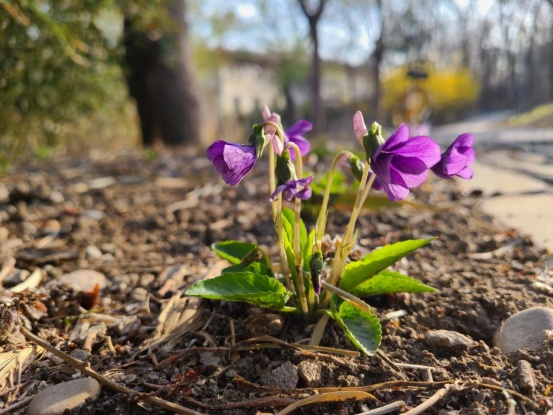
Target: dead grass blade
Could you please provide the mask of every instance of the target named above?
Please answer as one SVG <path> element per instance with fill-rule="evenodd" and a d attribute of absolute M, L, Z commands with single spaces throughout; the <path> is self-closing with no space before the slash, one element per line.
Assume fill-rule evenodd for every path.
<path fill-rule="evenodd" d="M 33 346 L 28 346 L 20 350 L 13 352 L 5 352 L 0 354 L 0 385 L 4 385 L 0 391 L 0 395 L 3 394 L 2 389 L 7 386 L 6 379 L 13 379 L 16 377 L 20 379 L 22 372 L 36 359 L 41 357 L 44 352 L 42 348 L 32 345 Z"/>
<path fill-rule="evenodd" d="M 147 339 L 139 349 L 139 352 L 159 346 L 176 340 L 191 331 L 196 331 L 201 328 L 204 323 L 204 318 L 201 305 L 201 299 L 197 298 L 183 297 L 183 291 L 178 291 L 164 306 L 159 316 L 157 325 L 151 337 Z"/>
<path fill-rule="evenodd" d="M 44 277 L 44 275 L 41 269 L 37 267 L 32 273 L 29 277 L 19 284 L 7 290 L 8 291 L 14 293 L 19 293 L 25 291 L 26 289 L 37 288 Z"/>

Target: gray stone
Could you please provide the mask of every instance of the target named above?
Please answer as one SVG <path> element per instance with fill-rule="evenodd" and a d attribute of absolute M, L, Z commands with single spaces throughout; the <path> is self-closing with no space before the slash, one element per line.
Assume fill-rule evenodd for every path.
<path fill-rule="evenodd" d="M 442 330 L 432 330 L 425 333 L 424 339 L 427 344 L 431 346 L 444 347 L 468 347 L 477 343 L 465 335 L 454 331 Z"/>
<path fill-rule="evenodd" d="M 103 255 L 100 249 L 95 246 L 91 245 L 88 245 L 86 249 L 86 254 L 87 258 L 94 259 L 98 259 L 102 258 L 102 254 Z"/>
<path fill-rule="evenodd" d="M 267 373 L 261 377 L 261 383 L 266 386 L 288 390 L 295 389 L 299 380 L 298 369 L 289 361 L 287 361 L 281 365 L 273 370 Z"/>
<path fill-rule="evenodd" d="M 33 397 L 27 413 L 27 415 L 61 415 L 66 411 L 70 411 L 85 403 L 86 400 L 95 400 L 100 396 L 101 388 L 99 382 L 91 378 L 81 378 L 49 387 L 43 390 Z"/>
<path fill-rule="evenodd" d="M 84 270 L 79 270 L 63 275 L 56 280 L 60 283 L 66 284 L 72 287 L 75 291 L 80 292 L 90 292 L 94 290 L 97 283 L 102 290 L 106 285 L 107 281 L 106 277 L 102 274 L 96 271 L 83 269 Z"/>
<path fill-rule="evenodd" d="M 304 381 L 307 387 L 313 387 L 320 386 L 321 382 L 322 369 L 322 365 L 319 361 L 304 360 L 299 363 L 298 368 L 298 374 L 300 378 Z"/>
<path fill-rule="evenodd" d="M 545 307 L 532 307 L 514 314 L 504 321 L 497 330 L 494 336 L 494 345 L 498 347 L 503 353 L 509 353 L 519 349 L 526 348 L 532 350 L 538 349 L 544 341 L 548 339 L 547 330 L 553 330 L 553 309 Z"/>

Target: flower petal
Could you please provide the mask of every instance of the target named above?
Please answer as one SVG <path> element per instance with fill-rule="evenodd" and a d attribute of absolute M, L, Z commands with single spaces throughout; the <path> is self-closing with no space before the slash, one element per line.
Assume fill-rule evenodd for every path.
<path fill-rule="evenodd" d="M 285 134 L 291 139 L 296 136 L 300 136 L 312 130 L 312 123 L 307 120 L 303 119 L 301 119 L 286 130 Z"/>
<path fill-rule="evenodd" d="M 390 178 L 390 169 L 392 158 L 393 160 L 393 155 L 385 154 L 381 154 L 380 157 L 373 157 L 370 165 L 372 170 L 376 175 L 381 182 L 389 183 L 391 179 Z"/>
<path fill-rule="evenodd" d="M 386 184 L 382 184 L 382 187 L 388 197 L 391 201 L 395 201 L 395 202 L 403 200 L 409 193 L 409 189 L 403 187 L 398 185 L 388 183 Z"/>
<path fill-rule="evenodd" d="M 233 143 L 229 143 L 222 140 L 216 140 L 207 150 L 207 158 L 211 161 L 226 183 L 233 186 L 240 182 L 246 174 L 250 171 L 257 160 L 255 146 L 244 145 Z"/>
<path fill-rule="evenodd" d="M 353 126 L 354 134 L 358 142 L 363 146 L 363 137 L 367 135 L 368 131 L 364 121 L 363 115 L 362 115 L 361 111 L 358 111 L 354 114 L 353 119 Z"/>
<path fill-rule="evenodd" d="M 270 197 L 269 201 L 272 202 L 274 202 L 279 193 L 283 192 L 286 188 L 287 187 L 286 184 L 284 184 L 279 186 L 278 186 Z"/>
<path fill-rule="evenodd" d="M 467 166 L 462 170 L 456 173 L 457 176 L 467 180 L 473 179 L 472 178 L 474 174 L 473 170 L 469 167 Z"/>
<path fill-rule="evenodd" d="M 310 144 L 308 140 L 301 136 L 296 136 L 294 137 L 289 139 L 290 141 L 298 146 L 301 155 L 304 156 L 308 154 L 310 150 Z M 290 153 L 292 162 L 293 161 L 295 161 L 295 151 L 291 151 Z"/>
<path fill-rule="evenodd" d="M 397 156 L 395 156 L 390 167 L 390 172 L 391 182 L 407 188 L 411 188 L 419 186 L 425 181 L 428 175 L 428 170 L 423 161 L 417 158 Z"/>
<path fill-rule="evenodd" d="M 441 157 L 439 145 L 429 137 L 423 136 L 418 136 L 410 139 L 405 142 L 401 146 L 397 145 L 395 149 L 389 151 L 395 154 L 411 158 L 417 158 L 423 162 L 428 169 L 439 162 Z"/>
<path fill-rule="evenodd" d="M 386 141 L 382 146 L 382 151 L 389 152 L 394 152 L 397 147 L 401 145 L 409 139 L 409 130 L 406 124 L 402 123 L 398 128 Z M 376 151 L 375 154 L 376 157 Z"/>

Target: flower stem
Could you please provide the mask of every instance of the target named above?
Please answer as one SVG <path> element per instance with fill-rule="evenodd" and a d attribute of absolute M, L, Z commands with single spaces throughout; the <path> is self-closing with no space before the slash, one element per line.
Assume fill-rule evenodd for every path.
<path fill-rule="evenodd" d="M 332 286 L 336 286 L 343 271 L 344 263 L 348 256 L 353 246 L 353 234 L 356 222 L 359 214 L 376 177 L 373 173 L 367 181 L 370 170 L 370 166 L 368 162 L 366 162 L 364 168 L 362 177 L 353 210 L 352 211 L 350 219 L 339 244 L 336 251 L 331 270 L 330 276 L 326 282 Z M 330 292 L 327 290 L 324 300 L 321 305 L 321 307 L 328 305 L 330 298 Z"/>
<path fill-rule="evenodd" d="M 302 311 L 307 321 L 309 308 L 308 305 L 303 273 L 303 269 L 301 245 L 301 234 L 300 230 L 301 212 L 301 199 L 296 197 L 294 202 L 294 230 L 293 244 L 296 274 L 298 282 L 298 286 L 299 290 L 298 294 Z M 299 147 L 293 143 L 287 143 L 283 151 L 291 149 L 295 151 L 295 165 L 297 178 L 302 179 L 302 157 Z"/>
<path fill-rule="evenodd" d="M 319 213 L 316 225 L 316 234 L 315 241 L 319 246 L 325 233 L 326 225 L 327 211 L 332 183 L 335 170 L 338 163 L 343 156 L 348 156 L 350 157 L 354 155 L 349 151 L 345 150 L 340 152 L 335 156 L 328 173 L 326 185 L 320 212 Z"/>
<path fill-rule="evenodd" d="M 281 213 L 282 207 L 282 195 L 278 194 L 272 204 L 273 221 L 275 226 L 275 231 L 277 238 L 277 243 L 279 255 L 281 263 L 281 270 L 285 279 L 285 287 L 291 292 L 290 272 L 288 267 L 287 258 L 285 250 L 282 232 L 282 217 Z M 273 194 L 276 188 L 275 165 L 275 153 L 273 145 L 271 143 L 269 151 L 269 166 L 270 188 L 271 195 Z M 269 124 L 276 128 L 278 137 L 283 141 L 282 132 L 276 123 L 268 122 L 265 124 Z"/>

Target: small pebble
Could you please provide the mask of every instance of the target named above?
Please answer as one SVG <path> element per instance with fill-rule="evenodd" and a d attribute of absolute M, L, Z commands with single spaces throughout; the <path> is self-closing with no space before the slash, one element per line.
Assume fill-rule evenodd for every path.
<path fill-rule="evenodd" d="M 319 361 L 304 360 L 299 363 L 298 368 L 298 374 L 300 378 L 304 381 L 307 387 L 313 387 L 320 386 L 321 382 L 322 369 L 322 365 Z"/>
<path fill-rule="evenodd" d="M 90 358 L 91 354 L 91 353 L 85 350 L 80 349 L 76 349 L 72 351 L 70 355 L 74 358 L 84 362 L 88 360 Z"/>
<path fill-rule="evenodd" d="M 468 347 L 477 343 L 465 335 L 454 331 L 442 330 L 432 330 L 425 333 L 424 339 L 427 344 L 431 346 L 444 347 Z"/>
<path fill-rule="evenodd" d="M 277 314 L 271 313 L 264 313 L 256 316 L 251 319 L 246 328 L 252 337 L 256 337 L 266 335 L 274 336 L 278 334 L 282 328 L 283 324 L 283 320 L 281 316 Z"/>
<path fill-rule="evenodd" d="M 101 388 L 99 382 L 91 378 L 82 378 L 62 383 L 46 388 L 33 397 L 26 415 L 61 415 L 66 411 L 70 411 L 85 403 L 86 400 L 95 400 L 100 396 Z"/>
<path fill-rule="evenodd" d="M 80 292 L 90 292 L 94 290 L 97 283 L 101 289 L 105 288 L 107 281 L 106 277 L 102 274 L 96 271 L 90 270 L 82 269 L 63 275 L 56 280 L 60 283 L 66 284 L 72 287 L 75 291 Z"/>
<path fill-rule="evenodd" d="M 86 249 L 86 254 L 87 258 L 92 259 L 98 259 L 102 258 L 102 254 L 103 255 L 100 249 L 92 245 L 88 245 Z"/>
<path fill-rule="evenodd" d="M 504 353 L 509 353 L 519 349 L 526 348 L 531 350 L 535 350 L 539 348 L 547 338 L 547 330 L 553 330 L 553 309 L 545 307 L 532 307 L 514 314 L 504 321 L 497 330 L 494 336 L 493 343 Z"/>
<path fill-rule="evenodd" d="M 266 386 L 288 390 L 295 389 L 299 380 L 298 369 L 289 361 L 287 361 L 281 365 L 273 370 L 267 373 L 261 377 L 261 383 Z"/>

